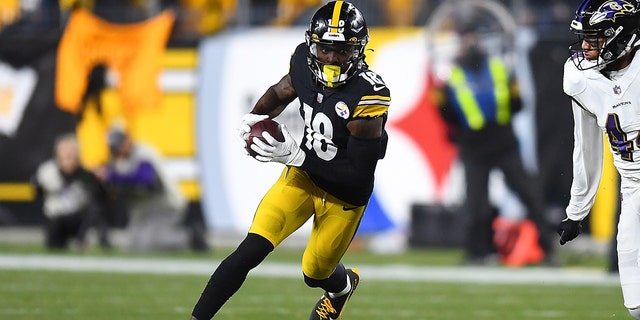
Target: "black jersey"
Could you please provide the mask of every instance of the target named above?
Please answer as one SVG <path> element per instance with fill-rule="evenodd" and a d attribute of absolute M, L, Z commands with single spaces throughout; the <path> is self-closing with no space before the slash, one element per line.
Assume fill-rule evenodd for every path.
<path fill-rule="evenodd" d="M 390 103 L 390 92 L 379 75 L 366 68 L 361 69 L 347 82 L 335 88 L 324 87 L 316 81 L 307 63 L 309 48 L 303 43 L 297 47 L 291 59 L 289 73 L 300 102 L 300 112 L 305 124 L 304 136 L 301 142 L 301 149 L 307 154 L 302 167 L 316 184 L 327 192 L 346 202 L 356 205 L 366 205 L 373 191 L 375 166 L 368 172 L 355 168 L 347 155 L 347 145 L 351 136 L 346 125 L 352 119 L 382 117 L 385 124 Z M 387 133 L 383 130 L 383 136 L 380 140 L 380 159 L 384 157 L 387 141 Z"/>

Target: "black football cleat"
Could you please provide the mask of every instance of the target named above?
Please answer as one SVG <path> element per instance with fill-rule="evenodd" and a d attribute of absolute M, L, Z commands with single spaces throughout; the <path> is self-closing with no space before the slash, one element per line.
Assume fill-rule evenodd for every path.
<path fill-rule="evenodd" d="M 338 320 L 342 319 L 343 313 L 346 306 L 357 286 L 359 282 L 359 276 L 357 267 L 352 269 L 347 269 L 347 274 L 351 283 L 351 290 L 345 295 L 335 298 L 330 298 L 328 293 L 326 291 L 317 303 L 311 313 L 309 320 Z"/>

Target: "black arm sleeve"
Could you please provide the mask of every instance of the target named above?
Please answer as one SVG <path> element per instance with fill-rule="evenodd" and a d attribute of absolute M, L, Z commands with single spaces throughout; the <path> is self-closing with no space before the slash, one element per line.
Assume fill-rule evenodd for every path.
<path fill-rule="evenodd" d="M 382 138 L 370 139 L 362 139 L 350 136 L 347 146 L 347 150 L 348 158 L 352 165 L 353 175 L 355 176 L 362 175 L 362 180 L 367 179 L 373 176 L 377 163 L 382 151 Z"/>

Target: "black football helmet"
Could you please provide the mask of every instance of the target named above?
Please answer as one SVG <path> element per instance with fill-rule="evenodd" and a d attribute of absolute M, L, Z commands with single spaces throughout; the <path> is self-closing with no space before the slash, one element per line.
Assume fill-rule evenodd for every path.
<path fill-rule="evenodd" d="M 345 1 L 332 1 L 320 8 L 313 16 L 304 37 L 310 52 L 308 59 L 308 65 L 317 81 L 328 87 L 336 87 L 344 83 L 349 79 L 360 69 L 366 66 L 364 51 L 369 39 L 368 27 L 362 14 L 353 4 Z M 317 52 L 319 44 L 344 46 L 351 52 L 351 56 L 347 62 L 342 65 L 330 65 L 319 61 Z"/>
<path fill-rule="evenodd" d="M 578 36 L 578 41 L 570 46 L 571 59 L 579 70 L 584 70 L 594 68 L 600 70 L 628 53 L 640 44 L 638 2 L 634 0 L 583 0 L 577 9 L 569 29 Z M 599 55 L 597 61 L 586 61 L 582 45 L 583 41 L 587 41 L 594 47 L 599 48 Z M 602 46 L 596 46 L 599 40 L 603 40 Z"/>

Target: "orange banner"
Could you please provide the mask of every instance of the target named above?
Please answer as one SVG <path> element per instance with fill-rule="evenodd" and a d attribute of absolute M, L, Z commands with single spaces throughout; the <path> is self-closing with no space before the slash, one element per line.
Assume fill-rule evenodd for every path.
<path fill-rule="evenodd" d="M 131 116 L 136 109 L 158 106 L 161 92 L 158 86 L 158 75 L 162 66 L 162 59 L 175 17 L 173 11 L 167 11 L 149 20 L 137 23 L 123 24 L 115 24 L 101 19 L 85 9 L 76 9 L 72 13 L 58 49 L 55 95 L 55 101 L 61 109 L 75 113 L 82 109 L 82 100 L 92 68 L 98 65 L 106 65 L 109 69 L 117 73 L 119 79 L 117 88 L 127 116 Z"/>

